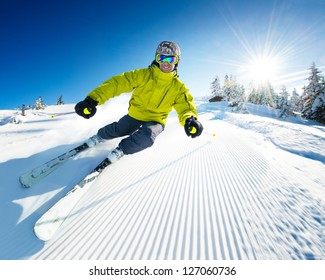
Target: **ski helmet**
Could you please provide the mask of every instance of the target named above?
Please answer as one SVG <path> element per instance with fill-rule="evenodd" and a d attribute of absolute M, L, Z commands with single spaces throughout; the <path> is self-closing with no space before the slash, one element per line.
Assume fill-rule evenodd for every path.
<path fill-rule="evenodd" d="M 181 55 L 180 47 L 176 43 L 169 41 L 162 41 L 158 46 L 156 50 L 156 56 L 157 54 L 170 55 L 177 55 L 179 60 Z"/>

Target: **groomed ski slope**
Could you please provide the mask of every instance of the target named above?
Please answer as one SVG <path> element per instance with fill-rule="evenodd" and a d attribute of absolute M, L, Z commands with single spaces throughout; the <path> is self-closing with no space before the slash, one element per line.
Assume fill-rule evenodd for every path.
<path fill-rule="evenodd" d="M 234 260 L 241 259 L 324 259 L 324 194 L 325 178 L 324 157 L 325 137 L 324 126 L 306 126 L 263 116 L 230 113 L 228 108 L 221 105 L 199 104 L 200 119 L 205 127 L 205 133 L 197 139 L 187 138 L 174 113 L 171 115 L 165 130 L 157 139 L 153 147 L 135 155 L 123 157 L 120 161 L 108 167 L 83 197 L 52 240 L 45 243 L 38 240 L 32 233 L 32 226 L 42 214 L 61 197 L 105 156 L 107 151 L 117 144 L 116 140 L 101 144 L 94 149 L 85 152 L 56 171 L 42 182 L 30 189 L 23 189 L 19 186 L 18 179 L 20 173 L 80 143 L 82 137 L 86 138 L 96 132 L 99 127 L 125 113 L 121 110 L 123 103 L 113 103 L 104 106 L 92 120 L 84 120 L 72 114 L 51 118 L 39 117 L 17 125 L 8 123 L 0 128 L 6 130 L 6 142 L 1 145 L 16 147 L 16 152 L 3 154 L 9 158 L 1 162 L 1 175 L 10 176 L 9 182 L 1 187 L 1 212 L 8 214 L 1 235 L 1 259 L 89 259 L 148 260 L 167 259 L 171 260 L 204 259 Z M 302 140 L 292 138 L 298 129 Z M 65 105 L 63 110 L 72 111 L 73 105 Z M 43 143 L 38 154 L 33 155 L 34 150 Z M 58 108 L 54 106 L 46 110 L 50 112 Z M 105 117 L 111 112 L 116 116 Z M 25 143 L 24 149 L 17 148 Z M 274 125 L 279 128 L 272 132 Z M 280 138 L 279 131 L 284 134 Z M 14 164 L 16 169 L 11 171 Z"/>

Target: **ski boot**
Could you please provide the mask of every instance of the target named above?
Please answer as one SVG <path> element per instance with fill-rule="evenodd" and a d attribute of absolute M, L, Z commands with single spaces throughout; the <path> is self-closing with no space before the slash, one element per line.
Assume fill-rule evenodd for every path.
<path fill-rule="evenodd" d="M 86 141 L 86 143 L 90 148 L 93 147 L 98 144 L 105 141 L 104 140 L 104 139 L 99 136 L 97 134 L 92 136 Z"/>
<path fill-rule="evenodd" d="M 120 159 L 124 154 L 122 150 L 118 147 L 109 152 L 108 156 L 107 157 L 110 162 L 113 163 Z"/>

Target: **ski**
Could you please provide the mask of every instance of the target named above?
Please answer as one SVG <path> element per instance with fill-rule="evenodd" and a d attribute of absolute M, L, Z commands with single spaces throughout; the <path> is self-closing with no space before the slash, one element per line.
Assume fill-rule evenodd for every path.
<path fill-rule="evenodd" d="M 49 161 L 21 175 L 19 179 L 21 183 L 24 187 L 28 188 L 34 185 L 51 173 L 55 170 L 65 162 L 75 156 L 79 153 L 89 148 L 89 146 L 85 143 L 83 143 L 83 144 L 57 157 L 56 157 Z"/>
<path fill-rule="evenodd" d="M 63 197 L 46 212 L 41 216 L 39 220 L 35 223 L 34 228 L 34 232 L 37 238 L 43 241 L 47 241 L 51 239 L 62 224 L 70 214 L 73 209 L 83 195 L 92 184 L 94 181 L 107 166 L 112 163 L 106 158 L 99 164 L 86 176 L 76 185 Z"/>

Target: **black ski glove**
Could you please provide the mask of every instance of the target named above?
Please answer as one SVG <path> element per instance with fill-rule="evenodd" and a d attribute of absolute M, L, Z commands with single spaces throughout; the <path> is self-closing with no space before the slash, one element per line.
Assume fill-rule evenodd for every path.
<path fill-rule="evenodd" d="M 184 126 L 185 132 L 188 135 L 186 136 L 190 136 L 193 138 L 200 136 L 203 130 L 203 128 L 202 124 L 198 121 L 197 121 L 193 116 L 187 119 Z"/>
<path fill-rule="evenodd" d="M 99 103 L 88 96 L 87 95 L 86 99 L 76 104 L 75 108 L 75 112 L 79 115 L 87 119 L 88 119 L 94 116 L 97 110 L 96 107 L 98 104 Z"/>

